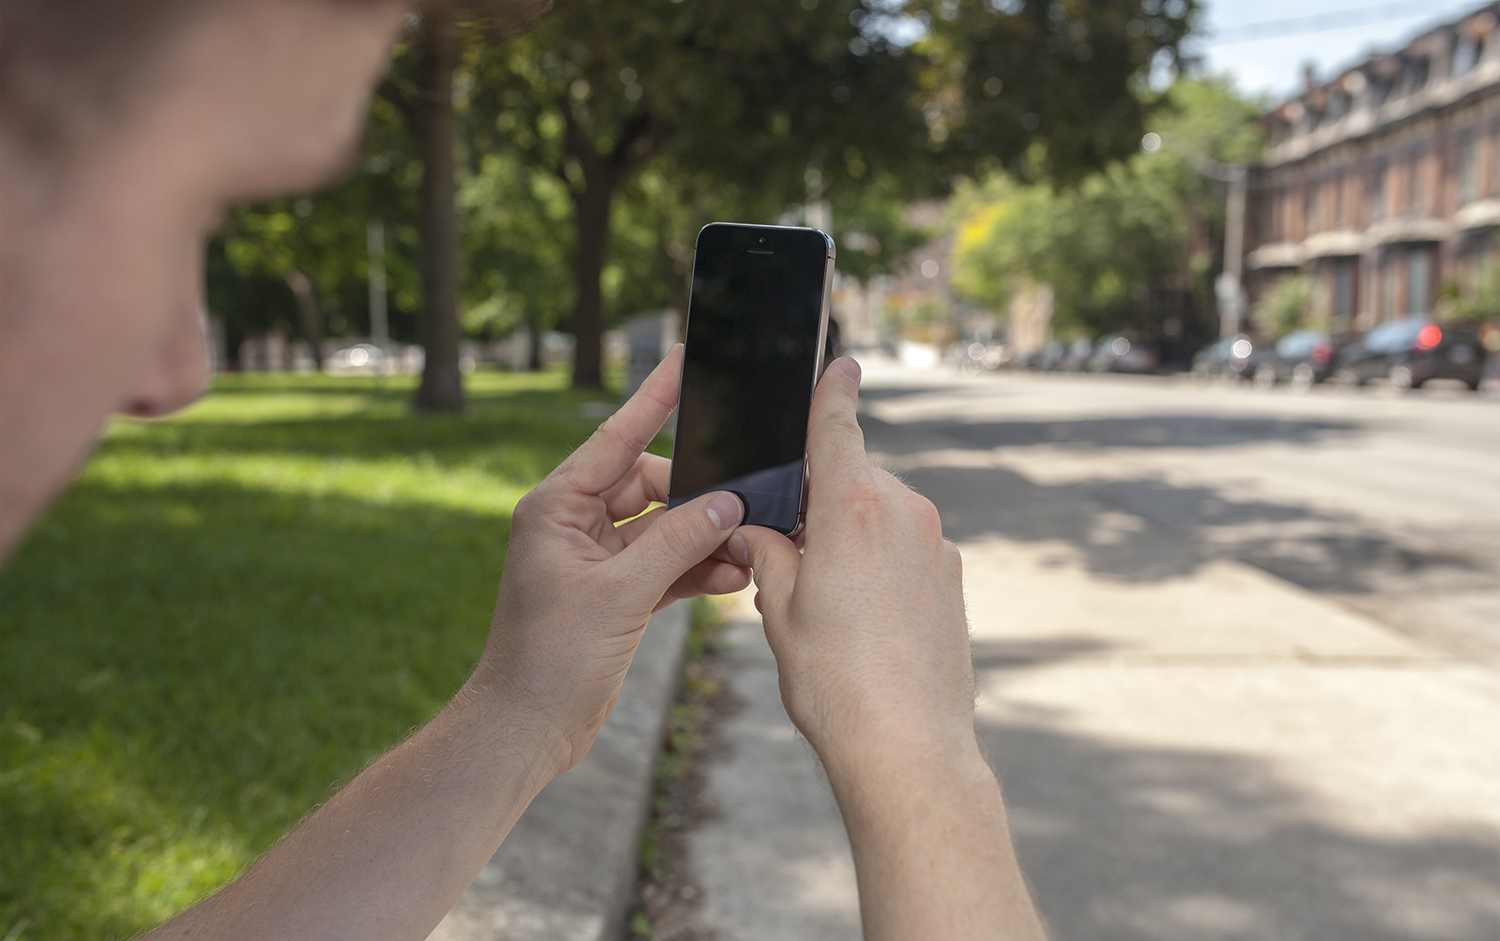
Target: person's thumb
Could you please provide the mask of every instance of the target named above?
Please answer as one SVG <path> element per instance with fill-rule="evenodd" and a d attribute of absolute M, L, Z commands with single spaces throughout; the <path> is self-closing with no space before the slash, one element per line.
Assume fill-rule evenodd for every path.
<path fill-rule="evenodd" d="M 792 541 L 787 537 L 773 530 L 757 526 L 746 526 L 740 528 L 730 539 L 726 548 L 730 557 L 737 562 L 750 566 L 758 593 L 757 604 L 763 616 L 775 618 L 782 614 L 789 603 L 801 561 L 801 555 Z"/>
<path fill-rule="evenodd" d="M 713 553 L 739 524 L 744 514 L 743 504 L 734 494 L 723 491 L 704 495 L 662 514 L 609 563 L 616 568 L 627 591 L 651 608 L 678 579 Z"/>

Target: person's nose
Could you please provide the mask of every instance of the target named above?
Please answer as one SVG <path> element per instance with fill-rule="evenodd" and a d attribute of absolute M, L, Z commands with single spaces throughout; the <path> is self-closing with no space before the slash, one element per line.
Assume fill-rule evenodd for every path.
<path fill-rule="evenodd" d="M 137 417 L 151 418 L 164 416 L 192 404 L 205 391 L 209 370 L 209 362 L 205 316 L 201 308 L 194 305 L 184 305 L 175 325 L 154 352 L 151 362 L 134 389 L 122 404 L 120 412 Z"/>

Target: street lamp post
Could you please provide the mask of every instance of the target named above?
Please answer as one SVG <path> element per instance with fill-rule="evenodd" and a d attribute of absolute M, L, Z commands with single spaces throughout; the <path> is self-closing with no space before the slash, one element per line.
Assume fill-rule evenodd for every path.
<path fill-rule="evenodd" d="M 1185 157 L 1203 176 L 1228 184 L 1223 270 L 1215 282 L 1215 292 L 1220 314 L 1220 337 L 1229 337 L 1241 332 L 1245 306 L 1245 295 L 1242 283 L 1247 166 L 1241 164 L 1224 164 L 1212 159 L 1189 140 L 1171 132 L 1150 132 L 1142 138 L 1141 147 L 1145 153 L 1155 153 L 1165 148 Z"/>

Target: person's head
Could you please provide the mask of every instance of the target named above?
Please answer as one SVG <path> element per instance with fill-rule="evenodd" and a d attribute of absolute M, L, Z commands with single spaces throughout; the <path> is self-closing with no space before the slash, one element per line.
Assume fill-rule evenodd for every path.
<path fill-rule="evenodd" d="M 233 202 L 308 189 L 337 175 L 356 155 L 369 92 L 380 73 L 409 0 L 6 0 L 0 8 L 0 494 L 0 558 L 71 478 L 111 413 L 160 416 L 196 399 L 208 371 L 200 301 L 203 238 Z"/>

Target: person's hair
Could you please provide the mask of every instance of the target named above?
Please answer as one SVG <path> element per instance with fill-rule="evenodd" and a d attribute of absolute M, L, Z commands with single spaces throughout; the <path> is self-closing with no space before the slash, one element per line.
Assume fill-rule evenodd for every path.
<path fill-rule="evenodd" d="M 227 3 L 253 3 L 259 0 L 0 0 L 0 132 L 33 152 L 48 157 L 65 155 L 91 140 L 156 78 L 165 51 L 197 18 Z M 552 0 L 416 0 L 418 9 L 442 7 L 463 20 L 482 21 L 504 33 L 523 29 L 549 8 Z M 303 0 L 310 3 L 363 3 L 371 0 Z"/>

